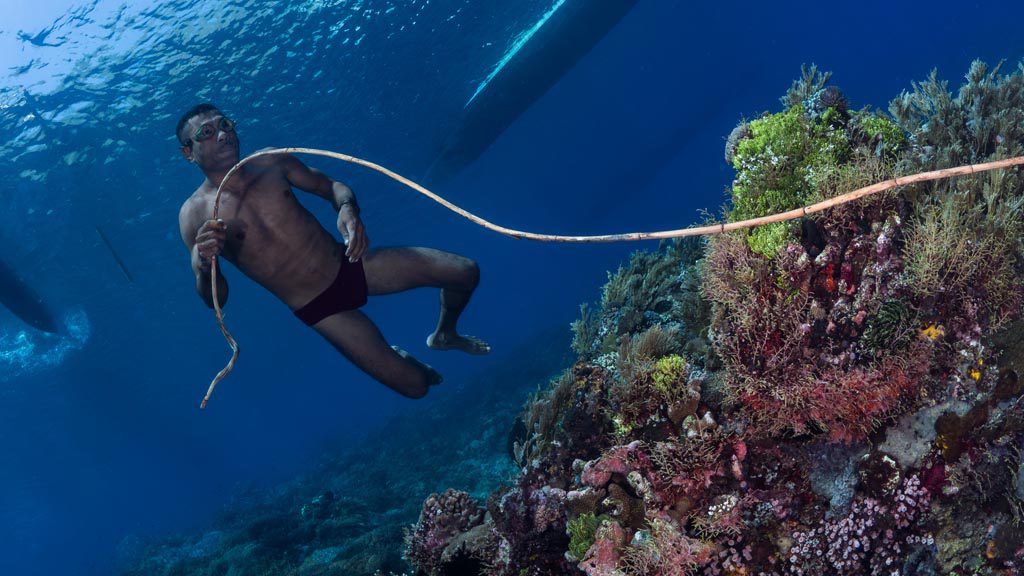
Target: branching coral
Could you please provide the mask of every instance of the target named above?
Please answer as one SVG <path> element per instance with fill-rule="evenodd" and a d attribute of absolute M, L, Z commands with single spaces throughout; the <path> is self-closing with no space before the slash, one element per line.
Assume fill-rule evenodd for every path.
<path fill-rule="evenodd" d="M 587 303 L 580 304 L 580 318 L 572 322 L 571 326 L 573 333 L 572 348 L 579 355 L 581 359 L 591 359 L 597 350 L 600 325 L 599 319 Z"/>
<path fill-rule="evenodd" d="M 554 439 L 560 419 L 564 416 L 575 386 L 574 378 L 571 371 L 566 371 L 558 377 L 546 391 L 538 392 L 528 400 L 520 418 L 525 428 L 525 437 L 514 443 L 513 450 L 516 463 L 521 467 L 527 466 L 547 449 Z"/>
<path fill-rule="evenodd" d="M 683 357 L 674 354 L 654 360 L 637 351 L 646 349 L 652 352 L 662 352 L 662 345 L 650 344 L 644 345 L 642 339 L 631 352 L 624 351 L 619 354 L 631 359 L 622 366 L 623 382 L 610 390 L 608 411 L 612 420 L 617 424 L 620 437 L 634 433 L 635 430 L 662 425 L 678 426 L 684 418 L 694 413 L 700 398 L 699 383 L 689 381 L 689 366 Z M 654 329 L 647 334 L 653 331 L 664 335 L 659 329 Z"/>
<path fill-rule="evenodd" d="M 685 439 L 654 443 L 649 449 L 650 458 L 662 483 L 668 487 L 681 478 L 699 478 L 707 471 L 717 470 L 719 463 L 719 459 L 727 443 L 733 439 L 718 426 L 694 426 L 690 436 Z"/>
<path fill-rule="evenodd" d="M 911 134 L 915 153 L 906 159 L 906 169 L 928 169 L 972 163 L 995 157 L 1007 157 L 1020 154 L 1024 140 L 1024 62 L 1020 63 L 1015 71 L 1008 75 L 1000 75 L 1002 63 L 991 69 L 983 61 L 974 61 L 966 77 L 966 82 L 955 97 L 950 93 L 947 81 L 939 80 L 938 71 L 932 71 L 927 80 L 913 83 L 913 91 L 904 91 L 890 103 L 889 111 L 903 130 Z M 934 185 L 941 188 L 949 185 L 940 181 Z"/>
<path fill-rule="evenodd" d="M 689 576 L 695 573 L 697 568 L 709 559 L 713 549 L 701 541 L 688 537 L 672 524 L 664 520 L 656 519 L 651 522 L 649 531 L 634 539 L 634 543 L 625 549 L 622 560 L 625 573 L 630 576 Z"/>
<path fill-rule="evenodd" d="M 660 325 L 654 325 L 640 334 L 628 338 L 624 338 L 619 348 L 616 366 L 623 380 L 630 381 L 654 369 L 653 363 L 658 359 L 677 352 L 679 347 L 679 331 L 673 328 L 666 330 Z"/>
<path fill-rule="evenodd" d="M 801 247 L 793 245 L 772 260 L 755 255 L 740 238 L 723 236 L 714 239 L 706 261 L 705 292 L 713 302 L 713 341 L 727 368 L 725 392 L 732 405 L 742 407 L 749 437 L 827 431 L 832 439 L 850 441 L 861 438 L 915 395 L 932 351 L 926 346 L 914 346 L 901 350 L 889 347 L 883 361 L 875 362 L 856 352 L 885 341 L 890 344 L 908 332 L 909 315 L 885 310 L 882 299 L 896 292 L 897 261 L 887 243 L 889 228 L 880 226 L 832 239 L 813 262 Z M 862 332 L 868 332 L 868 341 L 859 342 Z"/>
<path fill-rule="evenodd" d="M 801 77 L 794 81 L 784 97 L 780 99 L 783 105 L 788 108 L 800 104 L 805 100 L 820 90 L 822 90 L 831 78 L 832 72 L 819 71 L 816 65 L 812 63 L 811 65 L 801 65 Z"/>
<path fill-rule="evenodd" d="M 920 209 L 906 242 L 908 282 L 919 299 L 941 298 L 943 307 L 950 311 L 949 316 L 963 318 L 982 323 L 994 331 L 1019 314 L 1024 297 L 1024 289 L 1017 271 L 1020 260 L 1018 248 L 1024 228 L 1024 195 L 1013 196 L 989 183 L 983 186 L 982 198 L 975 198 L 968 192 L 943 194 L 941 200 L 929 203 Z M 969 314 L 975 310 L 982 314 Z"/>
<path fill-rule="evenodd" d="M 929 312 L 963 319 L 955 330 L 967 335 L 977 328 L 994 329 L 1020 314 L 1024 293 L 1019 271 L 1024 261 L 1024 184 L 1019 171 L 999 171 L 990 175 L 979 175 L 913 187 L 905 193 L 916 201 L 916 214 L 905 246 L 909 280 L 919 299 L 936 303 Z M 892 101 L 889 109 L 903 129 L 911 135 L 912 148 L 899 167 L 904 172 L 951 166 L 961 162 L 981 162 L 1024 153 L 1024 61 L 1010 75 L 1000 75 L 1001 64 L 991 69 L 982 61 L 973 62 L 964 83 L 955 98 L 936 72 Z"/>
<path fill-rule="evenodd" d="M 703 539 L 708 540 L 715 540 L 738 537 L 745 528 L 743 517 L 747 502 L 736 494 L 723 494 L 715 499 L 704 509 L 692 517 L 693 531 Z"/>

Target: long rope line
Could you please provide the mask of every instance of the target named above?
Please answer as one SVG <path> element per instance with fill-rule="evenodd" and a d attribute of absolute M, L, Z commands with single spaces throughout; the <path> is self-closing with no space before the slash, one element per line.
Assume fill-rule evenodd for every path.
<path fill-rule="evenodd" d="M 338 152 L 299 147 L 261 150 L 244 158 L 229 170 L 218 187 L 214 205 L 214 219 L 218 218 L 221 194 L 224 185 L 232 175 L 246 163 L 258 157 L 275 154 L 307 154 L 328 157 L 370 168 L 424 195 L 459 215 L 483 227 L 513 238 L 550 242 L 612 242 L 663 239 L 716 234 L 799 218 L 900 186 L 1005 168 L 1024 164 L 1024 156 L 984 163 L 937 170 L 882 181 L 817 203 L 772 215 L 737 222 L 662 231 L 582 236 L 541 234 L 513 229 L 495 224 L 459 207 L 411 180 L 375 163 Z M 217 291 L 218 259 L 216 255 L 212 259 L 211 277 L 212 293 L 217 322 L 233 352 L 227 365 L 215 377 L 201 403 L 201 409 L 205 407 L 215 387 L 233 368 L 239 353 L 238 345 L 225 326 Z"/>

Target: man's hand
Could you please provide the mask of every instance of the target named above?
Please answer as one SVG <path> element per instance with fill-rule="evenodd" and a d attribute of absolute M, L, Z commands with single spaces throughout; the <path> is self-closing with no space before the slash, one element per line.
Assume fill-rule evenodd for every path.
<path fill-rule="evenodd" d="M 215 220 L 211 219 L 204 222 L 198 231 L 195 239 L 196 245 L 202 264 L 207 265 L 213 257 L 218 255 L 222 252 L 226 239 L 226 224 L 221 220 Z"/>
<path fill-rule="evenodd" d="M 338 212 L 337 226 L 347 246 L 345 255 L 351 262 L 355 262 L 361 259 L 367 248 L 369 243 L 364 226 L 352 206 L 348 204 L 343 204 Z"/>

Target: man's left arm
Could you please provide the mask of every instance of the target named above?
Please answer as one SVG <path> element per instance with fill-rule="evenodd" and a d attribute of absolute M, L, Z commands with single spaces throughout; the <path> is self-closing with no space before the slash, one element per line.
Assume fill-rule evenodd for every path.
<path fill-rule="evenodd" d="M 297 188 L 324 198 L 331 202 L 338 213 L 337 226 L 347 245 L 346 255 L 352 263 L 359 260 L 365 252 L 369 242 L 362 222 L 359 216 L 360 210 L 354 194 L 350 188 L 344 184 L 333 180 L 318 170 L 308 167 L 292 155 L 284 155 L 285 176 L 288 182 Z"/>

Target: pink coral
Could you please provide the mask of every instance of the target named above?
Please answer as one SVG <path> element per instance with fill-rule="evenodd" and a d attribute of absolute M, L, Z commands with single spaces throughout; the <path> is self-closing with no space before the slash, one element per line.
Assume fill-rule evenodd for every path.
<path fill-rule="evenodd" d="M 578 566 L 589 576 L 623 576 L 622 571 L 618 568 L 620 560 L 619 550 L 625 542 L 625 534 L 621 526 L 615 522 L 605 522 L 597 529 L 595 540 Z"/>
<path fill-rule="evenodd" d="M 640 442 L 636 441 L 627 445 L 614 447 L 603 454 L 599 459 L 586 463 L 580 481 L 585 485 L 596 487 L 604 487 L 611 479 L 612 474 L 616 473 L 624 475 L 636 468 L 636 461 L 640 454 Z"/>

